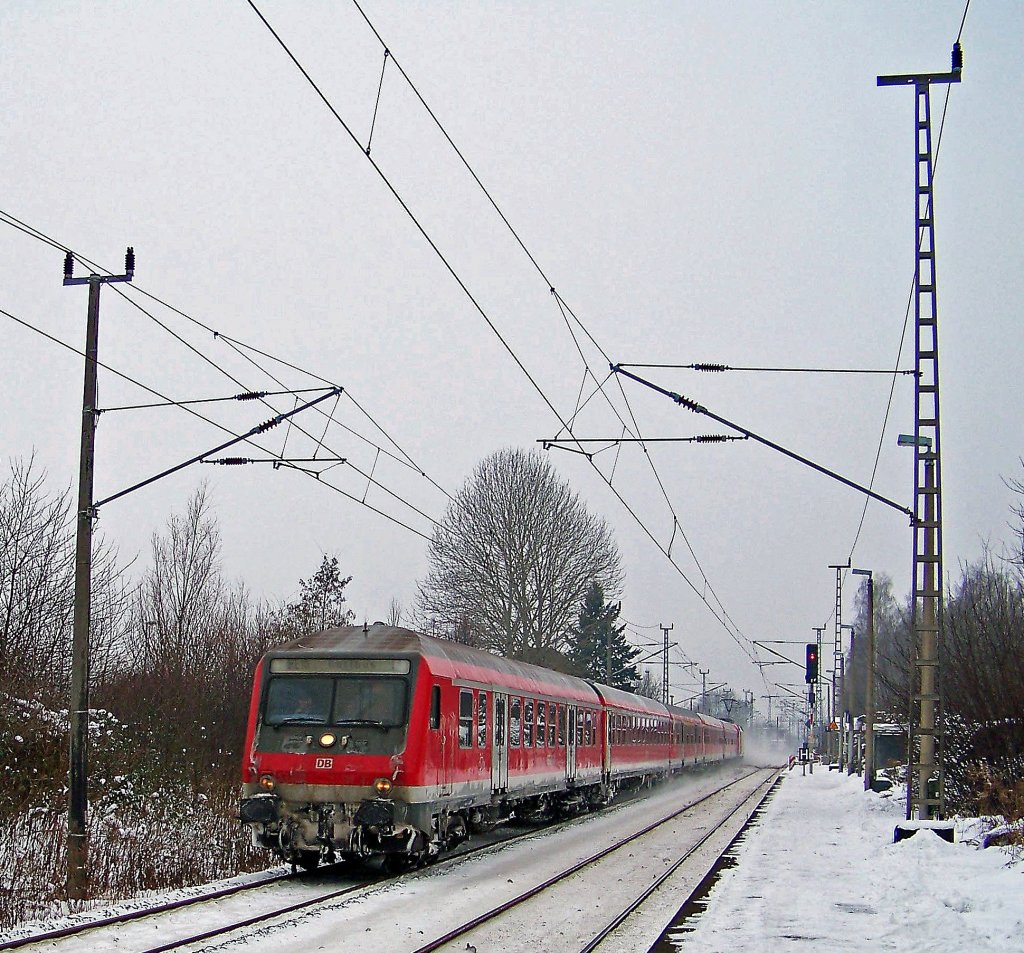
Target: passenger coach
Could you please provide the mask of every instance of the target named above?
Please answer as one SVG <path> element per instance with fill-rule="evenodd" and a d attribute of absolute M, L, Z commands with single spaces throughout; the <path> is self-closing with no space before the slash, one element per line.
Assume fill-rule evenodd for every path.
<path fill-rule="evenodd" d="M 268 651 L 258 666 L 254 682 L 243 766 L 241 818 L 252 828 L 254 839 L 291 862 L 311 869 L 323 858 L 383 855 L 401 863 L 428 859 L 463 839 L 510 817 L 539 818 L 574 813 L 608 802 L 618 788 L 661 777 L 688 766 L 739 755 L 739 728 L 665 706 L 651 699 L 381 623 L 372 626 L 333 628 Z"/>

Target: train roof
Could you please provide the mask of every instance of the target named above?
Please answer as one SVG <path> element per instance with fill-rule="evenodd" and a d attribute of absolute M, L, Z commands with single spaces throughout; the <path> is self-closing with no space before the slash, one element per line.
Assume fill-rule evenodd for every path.
<path fill-rule="evenodd" d="M 535 665 L 506 658 L 450 640 L 432 637 L 407 628 L 375 623 L 367 626 L 338 626 L 307 635 L 269 650 L 266 655 L 270 657 L 298 657 L 315 654 L 325 657 L 380 655 L 415 656 L 425 659 L 431 672 L 468 684 L 489 681 L 494 674 L 500 674 L 508 688 L 526 692 L 556 694 L 591 703 L 599 701 L 595 690 L 586 680 Z"/>
<path fill-rule="evenodd" d="M 613 707 L 646 714 L 664 716 L 668 714 L 668 708 L 658 700 L 645 696 L 635 694 L 600 683 L 592 682 L 593 687 L 603 699 Z"/>

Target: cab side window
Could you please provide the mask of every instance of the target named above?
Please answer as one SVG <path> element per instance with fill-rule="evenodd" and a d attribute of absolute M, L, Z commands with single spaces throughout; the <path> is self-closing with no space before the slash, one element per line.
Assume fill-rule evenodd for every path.
<path fill-rule="evenodd" d="M 431 692 L 431 697 L 429 727 L 436 730 L 440 727 L 441 717 L 441 689 L 440 685 L 433 685 Z"/>

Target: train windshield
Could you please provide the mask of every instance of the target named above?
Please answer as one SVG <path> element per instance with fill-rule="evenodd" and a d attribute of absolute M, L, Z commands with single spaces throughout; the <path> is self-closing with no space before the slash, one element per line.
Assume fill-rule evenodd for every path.
<path fill-rule="evenodd" d="M 341 726 L 362 725 L 385 727 L 399 726 L 406 724 L 407 684 L 405 679 L 396 677 L 362 676 L 308 677 L 287 676 L 272 678 L 268 687 L 264 715 L 266 723 L 271 725 L 304 724 Z"/>

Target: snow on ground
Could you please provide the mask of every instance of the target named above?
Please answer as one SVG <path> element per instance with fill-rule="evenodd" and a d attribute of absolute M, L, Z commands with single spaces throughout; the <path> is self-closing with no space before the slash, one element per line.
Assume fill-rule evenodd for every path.
<path fill-rule="evenodd" d="M 863 953 L 885 951 L 943 953 L 1021 953 L 1024 949 L 1024 859 L 1014 863 L 1004 848 L 980 849 L 967 838 L 978 832 L 976 822 L 958 823 L 955 845 L 926 830 L 895 845 L 892 831 L 904 816 L 901 798 L 863 792 L 861 779 L 816 766 L 813 774 L 802 774 L 799 766 L 787 773 L 759 821 L 736 850 L 736 866 L 724 871 L 711 893 L 706 912 L 686 922 L 672 944 L 685 953 L 804 950 Z M 403 953 L 436 934 L 461 899 L 482 910 L 489 891 L 523 879 L 527 859 L 554 854 L 560 858 L 628 825 L 635 810 L 657 813 L 684 794 L 696 796 L 715 785 L 711 776 L 663 786 L 642 802 L 537 833 L 527 844 L 474 856 L 451 868 L 375 889 L 358 899 L 295 917 L 225 946 L 248 951 L 333 950 L 379 948 Z M 46 947 L 53 950 L 142 949 L 126 933 L 117 937 L 70 940 Z M 533 953 L 563 953 L 553 927 L 548 945 L 504 943 L 507 953 L 528 949 Z M 208 928 L 210 912 L 194 908 L 181 914 L 189 933 Z M 637 937 L 636 951 L 642 953 L 650 943 Z M 591 901 L 593 896 L 579 896 L 575 907 Z"/>
<path fill-rule="evenodd" d="M 686 953 L 805 950 L 854 951 L 861 953 L 884 951 L 947 953 L 1024 951 L 1024 861 L 1012 862 L 1007 851 L 995 847 L 983 851 L 960 837 L 970 825 L 957 823 L 957 843 L 949 844 L 931 831 L 920 831 L 909 839 L 893 843 L 894 827 L 904 818 L 904 803 L 897 798 L 863 791 L 863 780 L 817 766 L 813 774 L 802 774 L 799 766 L 787 773 L 761 821 L 737 850 L 737 866 L 725 872 L 710 894 L 708 910 L 686 925 L 695 931 L 680 934 L 676 941 Z"/>

